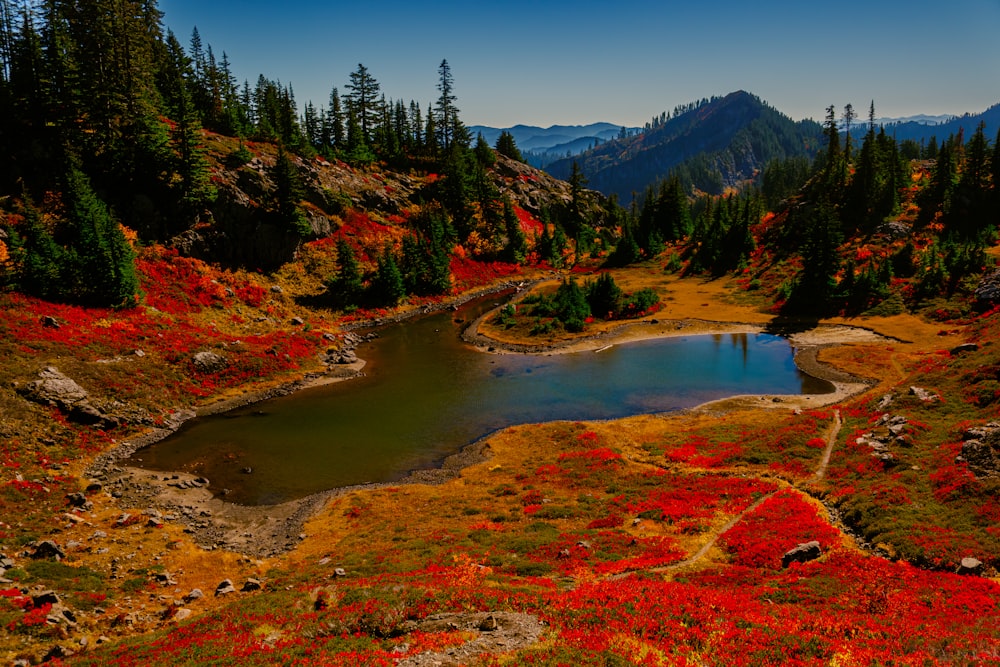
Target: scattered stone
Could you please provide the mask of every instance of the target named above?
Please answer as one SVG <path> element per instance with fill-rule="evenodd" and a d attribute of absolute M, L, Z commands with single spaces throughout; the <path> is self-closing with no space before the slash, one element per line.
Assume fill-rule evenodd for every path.
<path fill-rule="evenodd" d="M 49 662 L 55 660 L 68 658 L 75 655 L 75 651 L 70 648 L 60 645 L 56 645 L 49 650 L 43 658 L 41 662 Z"/>
<path fill-rule="evenodd" d="M 89 501 L 85 494 L 80 492 L 74 492 L 76 493 L 67 494 L 67 500 L 72 507 L 89 511 L 93 507 L 93 503 Z"/>
<path fill-rule="evenodd" d="M 293 317 L 290 321 L 290 323 L 294 326 L 301 326 L 305 324 L 304 320 L 300 317 Z"/>
<path fill-rule="evenodd" d="M 43 327 L 57 329 L 61 328 L 59 324 L 55 317 L 49 316 L 43 316 L 41 322 L 42 320 Z"/>
<path fill-rule="evenodd" d="M 965 343 L 955 347 L 950 350 L 950 354 L 953 356 L 961 353 L 978 351 L 979 347 L 977 343 Z"/>
<path fill-rule="evenodd" d="M 283 290 L 281 286 L 277 285 L 273 285 L 270 287 L 270 291 L 275 294 L 283 294 Z"/>
<path fill-rule="evenodd" d="M 99 492 L 104 488 L 102 482 L 95 480 L 90 480 L 85 490 L 85 493 L 91 494 Z"/>
<path fill-rule="evenodd" d="M 252 474 L 253 472 L 253 468 L 249 466 L 242 468 L 241 471 L 244 474 Z"/>
<path fill-rule="evenodd" d="M 191 590 L 188 594 L 184 596 L 183 600 L 187 603 L 200 599 L 204 597 L 204 593 L 198 588 L 196 588 Z"/>
<path fill-rule="evenodd" d="M 45 540 L 33 544 L 34 551 L 29 555 L 33 559 L 40 559 L 53 558 L 56 560 L 64 559 L 66 555 L 62 548 L 54 542 L 50 540 Z"/>
<path fill-rule="evenodd" d="M 168 572 L 163 572 L 154 574 L 153 578 L 156 583 L 162 586 L 176 586 L 177 582 L 173 579 L 171 574 Z"/>
<path fill-rule="evenodd" d="M 785 553 L 782 557 L 782 567 L 785 568 L 794 562 L 803 563 L 818 559 L 822 554 L 822 550 L 818 541 L 809 541 L 811 542 L 801 543 L 794 548 Z"/>
<path fill-rule="evenodd" d="M 343 568 L 338 567 L 334 569 L 334 575 L 337 577 L 346 577 L 347 575 L 346 570 Z"/>
<path fill-rule="evenodd" d="M 891 406 L 895 399 L 895 394 L 889 393 L 883 396 L 876 407 L 876 410 L 881 411 L 885 411 Z"/>
<path fill-rule="evenodd" d="M 172 617 L 172 620 L 178 622 L 183 621 L 192 616 L 193 613 L 192 610 L 183 607 L 176 610 Z"/>
<path fill-rule="evenodd" d="M 916 397 L 920 400 L 926 403 L 933 403 L 941 400 L 940 396 L 920 387 L 912 386 L 909 389 L 909 394 Z"/>
<path fill-rule="evenodd" d="M 47 604 L 52 606 L 61 605 L 61 600 L 56 592 L 49 590 L 45 590 L 43 591 L 32 595 L 32 604 L 34 608 L 39 608 Z"/>
<path fill-rule="evenodd" d="M 499 625 L 494 615 L 491 614 L 487 616 L 479 623 L 478 628 L 481 631 L 488 632 L 492 632 L 498 629 Z"/>
<path fill-rule="evenodd" d="M 262 583 L 258 579 L 252 578 L 248 578 L 244 583 L 241 589 L 242 592 L 247 592 L 258 591 L 262 589 Z"/>
<path fill-rule="evenodd" d="M 226 579 L 219 583 L 215 591 L 215 596 L 221 596 L 237 592 L 233 583 L 230 579 Z"/>
<path fill-rule="evenodd" d="M 967 429 L 963 436 L 963 443 L 961 453 L 956 459 L 958 463 L 963 462 L 967 463 L 970 471 L 978 478 L 993 477 L 1000 476 L 1000 422 L 990 422 L 983 425 Z"/>
<path fill-rule="evenodd" d="M 978 576 L 982 574 L 984 567 L 983 563 L 979 560 L 973 557 L 964 557 L 961 561 L 956 573 L 963 575 L 967 575 Z"/>

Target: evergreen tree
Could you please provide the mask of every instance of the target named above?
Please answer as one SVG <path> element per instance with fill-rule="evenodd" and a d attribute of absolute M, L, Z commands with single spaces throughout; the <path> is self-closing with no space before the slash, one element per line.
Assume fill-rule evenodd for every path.
<path fill-rule="evenodd" d="M 808 213 L 801 252 L 803 266 L 797 278 L 792 296 L 789 300 L 789 305 L 797 310 L 808 311 L 819 311 L 827 306 L 836 289 L 835 277 L 840 268 L 839 249 L 843 239 L 839 222 L 829 203 L 821 202 Z"/>
<path fill-rule="evenodd" d="M 503 201 L 503 217 L 506 240 L 503 251 L 503 260 L 517 264 L 523 264 L 526 260 L 528 249 L 526 237 L 510 200 L 505 197 Z"/>
<path fill-rule="evenodd" d="M 46 300 L 57 301 L 66 300 L 70 288 L 71 272 L 67 271 L 69 260 L 63 248 L 56 243 L 53 237 L 43 225 L 38 211 L 26 195 L 23 211 L 24 221 L 20 228 L 22 233 L 20 238 L 14 237 L 12 245 L 17 271 L 15 286 L 23 292 Z"/>
<path fill-rule="evenodd" d="M 137 304 L 139 285 L 134 263 L 135 255 L 120 225 L 112 217 L 107 205 L 94 194 L 86 177 L 77 168 L 71 168 L 67 178 L 66 188 L 68 223 L 73 233 L 79 264 L 76 270 L 76 282 L 82 302 L 94 305 L 116 307 L 131 307 Z"/>
<path fill-rule="evenodd" d="M 553 298 L 553 306 L 556 316 L 570 332 L 577 332 L 583 330 L 586 319 L 590 316 L 591 312 L 586 295 L 574 278 L 568 278 L 561 283 Z"/>
<path fill-rule="evenodd" d="M 610 273 L 602 272 L 596 279 L 586 285 L 586 298 L 591 312 L 597 317 L 608 320 L 613 319 L 621 309 L 621 303 L 624 293 L 614 280 Z"/>
<path fill-rule="evenodd" d="M 339 239 L 337 243 L 337 255 L 338 269 L 336 275 L 330 278 L 327 283 L 327 292 L 330 301 L 334 306 L 347 309 L 357 307 L 361 302 L 363 295 L 363 285 L 361 271 L 352 248 L 344 239 Z"/>
<path fill-rule="evenodd" d="M 439 80 L 437 87 L 439 94 L 434 111 L 437 117 L 438 144 L 445 153 L 449 152 L 456 141 L 463 142 L 465 131 L 458 117 L 458 110 L 455 104 L 457 98 L 454 93 L 454 82 L 450 67 L 447 60 L 443 60 L 439 66 Z"/>
<path fill-rule="evenodd" d="M 279 141 L 275 164 L 271 171 L 271 175 L 275 184 L 274 201 L 274 208 L 279 225 L 291 232 L 295 233 L 302 237 L 307 237 L 313 232 L 300 207 L 301 202 L 305 194 L 299 173 L 283 145 Z"/>
<path fill-rule="evenodd" d="M 350 80 L 346 87 L 349 92 L 346 98 L 353 114 L 360 127 L 362 141 L 367 145 L 372 144 L 375 128 L 379 122 L 381 111 L 379 104 L 380 98 L 380 85 L 365 66 L 359 63 L 358 68 L 350 74 Z"/>
<path fill-rule="evenodd" d="M 330 137 L 332 146 L 335 150 L 339 150 L 343 149 L 346 141 L 346 135 L 344 121 L 344 116 L 338 90 L 335 86 L 331 92 L 330 101 L 330 107 L 328 113 L 328 121 L 330 129 Z"/>
<path fill-rule="evenodd" d="M 375 302 L 383 305 L 394 306 L 407 295 L 403 276 L 395 257 L 389 248 L 385 248 L 378 261 L 377 270 L 371 286 L 372 297 Z"/>
<path fill-rule="evenodd" d="M 500 154 L 522 163 L 526 162 L 517 146 L 513 136 L 510 132 L 503 130 L 500 134 L 495 144 L 496 151 Z"/>

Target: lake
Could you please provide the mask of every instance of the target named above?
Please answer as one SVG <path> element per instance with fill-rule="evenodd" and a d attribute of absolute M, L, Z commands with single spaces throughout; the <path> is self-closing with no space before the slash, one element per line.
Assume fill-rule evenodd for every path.
<path fill-rule="evenodd" d="M 301 391 L 220 415 L 188 421 L 177 433 L 136 453 L 127 463 L 154 470 L 187 472 L 207 477 L 215 494 L 227 488 L 226 501 L 250 505 L 274 504 L 337 487 L 399 480 L 412 470 L 435 467 L 464 446 L 509 425 L 559 420 L 594 420 L 679 410 L 731 395 L 822 393 L 833 390 L 829 384 L 801 373 L 793 362 L 794 349 L 785 338 L 764 334 L 691 335 L 621 344 L 602 351 L 547 355 L 485 354 L 460 340 L 461 329 L 495 302 L 496 297 L 469 304 L 457 312 L 441 312 L 383 328 L 377 341 L 362 345 L 357 353 L 368 361 L 361 378 Z"/>

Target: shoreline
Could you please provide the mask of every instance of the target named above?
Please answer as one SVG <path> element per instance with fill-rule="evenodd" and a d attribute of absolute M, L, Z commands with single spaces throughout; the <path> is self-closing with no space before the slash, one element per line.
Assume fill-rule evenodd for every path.
<path fill-rule="evenodd" d="M 166 519 L 181 522 L 201 548 L 209 550 L 219 548 L 259 557 L 272 557 L 291 551 L 304 537 L 304 524 L 333 498 L 356 491 L 412 484 L 442 484 L 458 476 L 461 470 L 489 459 L 489 433 L 442 460 L 439 467 L 409 471 L 401 480 L 334 488 L 275 505 L 241 505 L 224 501 L 194 475 L 180 472 L 163 472 L 123 465 L 125 460 L 139 450 L 175 433 L 191 418 L 218 414 L 311 387 L 348 380 L 361 375 L 366 361 L 360 359 L 352 364 L 335 366 L 323 374 L 312 373 L 281 385 L 173 414 L 166 427 L 139 435 L 94 458 L 86 473 L 102 482 L 117 498 L 122 508 L 151 508 L 164 513 Z M 786 336 L 795 349 L 794 363 L 802 372 L 831 384 L 833 391 L 819 394 L 761 395 L 736 395 L 710 401 L 682 411 L 719 413 L 751 409 L 784 409 L 793 411 L 823 407 L 868 390 L 876 381 L 855 377 L 819 360 L 821 349 L 854 342 L 874 342 L 890 340 L 870 330 L 842 325 L 817 325 Z M 461 338 L 486 354 L 556 354 L 591 351 L 596 353 L 613 346 L 642 340 L 690 335 L 721 335 L 739 333 L 767 333 L 767 326 L 742 322 L 716 322 L 698 319 L 647 320 L 625 323 L 607 331 L 560 344 L 536 345 L 502 343 L 482 333 L 478 327 L 495 309 L 469 323 Z M 439 310 L 454 309 L 472 299 L 513 289 L 520 291 L 523 285 L 507 285 L 407 313 L 395 318 L 364 325 L 370 327 L 402 322 L 409 318 Z"/>

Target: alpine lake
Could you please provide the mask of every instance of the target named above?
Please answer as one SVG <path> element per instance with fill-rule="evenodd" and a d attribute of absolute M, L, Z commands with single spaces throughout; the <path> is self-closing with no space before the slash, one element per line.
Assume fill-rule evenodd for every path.
<path fill-rule="evenodd" d="M 561 420 L 606 420 L 639 414 L 677 411 L 728 396 L 744 394 L 817 394 L 832 391 L 831 384 L 802 373 L 793 362 L 794 349 L 786 338 L 767 334 L 684 335 L 615 345 L 597 351 L 545 354 L 485 353 L 462 341 L 461 332 L 469 323 L 498 304 L 496 295 L 470 302 L 457 311 L 444 311 L 382 327 L 376 340 L 362 345 L 358 354 L 367 361 L 362 377 L 314 387 L 218 415 L 191 420 L 171 436 L 136 452 L 125 464 L 160 471 L 180 471 L 206 477 L 212 490 L 227 501 L 247 505 L 276 504 L 334 488 L 402 480 L 410 471 L 438 467 L 446 457 L 495 431 L 511 425 Z"/>

